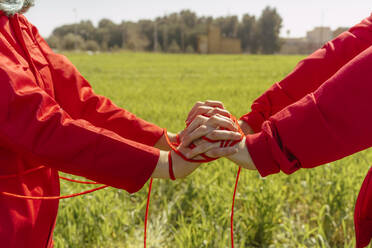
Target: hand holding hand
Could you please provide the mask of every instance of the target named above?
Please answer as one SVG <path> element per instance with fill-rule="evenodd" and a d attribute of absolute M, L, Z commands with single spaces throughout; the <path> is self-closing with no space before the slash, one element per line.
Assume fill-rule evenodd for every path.
<path fill-rule="evenodd" d="M 182 141 L 182 145 L 186 147 L 196 146 L 187 153 L 186 157 L 190 159 L 195 157 L 200 154 L 203 154 L 211 158 L 217 158 L 230 155 L 238 151 L 233 147 L 227 146 L 228 143 L 239 140 L 241 139 L 241 135 L 238 131 L 237 125 L 229 118 L 219 114 L 215 114 L 215 115 L 208 117 L 200 115 L 196 116 L 194 119 L 184 131 L 181 139 Z M 222 146 L 222 143 L 227 144 Z"/>
<path fill-rule="evenodd" d="M 226 110 L 221 102 L 217 101 L 209 101 L 202 102 L 197 102 L 194 106 L 190 112 L 186 121 L 190 123 L 191 119 L 196 121 L 190 125 L 190 130 L 193 130 L 193 125 L 201 125 L 201 123 L 208 127 L 214 121 L 210 120 L 208 123 L 208 116 L 221 115 L 230 119 L 231 114 Z M 237 152 L 227 155 L 227 158 L 239 165 L 247 169 L 256 169 L 247 148 L 246 143 L 246 139 L 245 138 L 233 147 L 229 147 L 231 149 L 235 148 Z M 199 138 L 192 143 L 197 146 L 191 153 L 190 157 L 204 148 L 202 147 L 208 146 L 208 142 Z M 239 124 L 242 130 L 246 134 L 251 134 L 254 132 L 247 123 L 239 120 Z M 213 154 L 216 152 L 222 152 L 221 148 L 215 148 L 207 152 L 206 155 L 212 157 L 216 157 L 223 154 Z M 236 124 L 233 128 L 226 125 L 225 128 L 236 131 Z M 232 135 L 229 137 L 233 140 L 232 132 L 229 134 L 225 133 L 224 138 L 228 138 L 228 135 Z M 216 135 L 216 132 L 209 135 L 212 136 Z M 218 140 L 218 134 L 215 138 L 215 140 Z M 187 133 L 187 129 L 185 129 L 184 133 Z M 193 135 L 198 135 L 195 131 Z"/>
<path fill-rule="evenodd" d="M 168 153 L 161 151 L 158 164 L 152 176 L 156 178 L 170 178 L 171 174 L 170 165 L 175 178 L 182 178 L 187 176 L 192 173 L 195 169 L 199 167 L 201 161 L 205 160 L 205 155 L 209 158 L 217 158 L 231 155 L 237 152 L 236 147 L 220 147 L 221 142 L 225 141 L 229 142 L 241 140 L 241 134 L 237 131 L 238 129 L 235 123 L 231 119 L 219 114 L 216 114 L 209 118 L 199 115 L 193 120 L 183 132 L 180 140 L 181 142 L 177 147 L 177 152 L 171 150 L 171 157 Z M 169 162 L 169 157 L 173 160 L 171 164 Z M 198 141 L 203 142 L 195 146 Z M 220 128 L 226 129 L 222 131 Z M 206 138 L 209 142 L 205 142 Z"/>

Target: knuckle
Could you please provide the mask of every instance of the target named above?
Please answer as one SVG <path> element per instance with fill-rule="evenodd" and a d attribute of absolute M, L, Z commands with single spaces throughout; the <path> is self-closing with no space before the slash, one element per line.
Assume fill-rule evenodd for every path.
<path fill-rule="evenodd" d="M 205 125 L 201 125 L 199 129 L 201 132 L 206 132 L 208 129 L 209 128 Z"/>
<path fill-rule="evenodd" d="M 197 115 L 196 119 L 197 117 L 198 119 L 199 122 L 203 123 L 207 118 L 201 115 Z"/>
<path fill-rule="evenodd" d="M 203 106 L 198 107 L 203 110 L 209 110 L 214 109 L 208 106 L 203 105 Z"/>
<path fill-rule="evenodd" d="M 232 139 L 236 137 L 236 133 L 234 132 L 229 131 L 228 136 L 229 139 Z"/>
<path fill-rule="evenodd" d="M 210 121 L 213 122 L 215 122 L 219 120 L 218 115 L 219 114 L 214 114 L 211 118 L 210 116 Z"/>
<path fill-rule="evenodd" d="M 216 114 L 220 114 L 224 112 L 224 110 L 220 108 L 216 107 L 218 108 L 214 108 L 214 113 Z"/>
<path fill-rule="evenodd" d="M 197 115 L 194 120 L 198 122 L 202 122 L 203 119 L 201 115 Z"/>

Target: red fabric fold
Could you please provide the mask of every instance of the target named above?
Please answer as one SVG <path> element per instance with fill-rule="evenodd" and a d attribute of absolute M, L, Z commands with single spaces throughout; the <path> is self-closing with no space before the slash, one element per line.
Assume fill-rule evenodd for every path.
<path fill-rule="evenodd" d="M 298 101 L 288 106 L 269 118 L 262 126 L 262 131 L 256 134 L 247 136 L 247 146 L 252 159 L 260 173 L 264 176 L 282 171 L 288 174 L 292 173 L 301 168 L 310 168 L 332 162 L 368 148 L 372 146 L 372 110 L 371 106 L 372 92 L 372 45 L 346 64 L 315 91 L 307 95 Z M 368 184 L 370 174 L 364 184 L 357 205 L 357 235 L 358 243 L 363 245 L 370 240 L 372 229 L 369 225 L 372 214 L 372 187 Z"/>
<path fill-rule="evenodd" d="M 372 236 L 372 166 L 363 182 L 363 183 L 357 199 L 355 210 L 354 218 L 357 244 L 357 248 L 361 248 L 365 247 L 370 243 Z"/>
<path fill-rule="evenodd" d="M 152 147 L 163 134 L 163 130 L 155 125 L 142 120 L 131 113 L 114 105 L 109 99 L 95 94 L 89 84 L 65 57 L 54 54 L 32 25 L 21 15 L 16 14 L 12 17 L 0 16 L 0 110 L 0 191 L 26 196 L 41 197 L 59 195 L 59 184 L 58 171 L 85 177 L 101 183 L 126 190 L 131 193 L 139 190 L 149 179 L 159 159 L 159 150 Z M 0 194 L 0 233 L 1 247 L 28 248 L 51 247 L 53 230 L 58 208 L 58 200 L 29 200 L 10 198 Z M 18 174 L 17 178 L 6 178 L 10 174 Z M 40 170 L 32 170 L 42 165 L 47 168 Z M 24 175 L 24 171 L 33 171 Z"/>
<path fill-rule="evenodd" d="M 282 80 L 271 87 L 263 94 L 254 101 L 251 107 L 252 111 L 241 118 L 242 120 L 247 122 L 256 132 L 259 131 L 263 122 L 284 108 L 297 101 L 318 88 L 346 64 L 359 54 L 372 45 L 372 14 L 370 16 L 337 37 L 331 41 L 327 42 L 323 47 L 298 63 L 294 70 Z"/>

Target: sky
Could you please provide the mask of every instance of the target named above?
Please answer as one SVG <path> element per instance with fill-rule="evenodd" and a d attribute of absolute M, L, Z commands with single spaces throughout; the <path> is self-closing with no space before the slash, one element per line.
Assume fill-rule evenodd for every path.
<path fill-rule="evenodd" d="M 302 37 L 306 36 L 306 32 L 312 29 L 316 26 L 328 26 L 335 30 L 338 27 L 351 27 L 370 15 L 372 11 L 372 0 L 309 0 L 305 1 L 301 0 L 186 0 L 181 1 L 177 0 L 35 0 L 36 4 L 26 15 L 31 22 L 38 27 L 40 33 L 45 37 L 49 36 L 55 28 L 64 24 L 70 24 L 82 20 L 91 20 L 96 25 L 103 18 L 108 18 L 119 24 L 122 20 L 135 21 L 141 19 L 153 19 L 158 16 L 160 16 L 185 9 L 189 9 L 201 16 L 212 16 L 214 17 L 232 15 L 237 15 L 240 17 L 245 13 L 258 17 L 266 6 L 275 7 L 283 19 L 283 27 L 281 32 L 281 36 L 288 37 L 287 29 L 290 37 Z"/>

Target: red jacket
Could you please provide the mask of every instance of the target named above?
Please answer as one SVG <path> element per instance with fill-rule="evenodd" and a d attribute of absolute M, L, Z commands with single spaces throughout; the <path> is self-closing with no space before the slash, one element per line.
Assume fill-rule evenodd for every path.
<path fill-rule="evenodd" d="M 256 134 L 247 136 L 247 143 L 248 149 L 257 168 L 263 177 L 281 171 L 290 174 L 301 168 L 310 168 L 336 160 L 368 148 L 372 146 L 372 20 L 372 15 L 333 40 L 298 64 L 294 71 L 281 81 L 274 85 L 253 103 L 251 112 L 241 118 L 252 127 Z M 357 241 L 357 246 L 362 247 L 368 244 L 372 236 L 372 180 L 372 169 L 364 183 L 356 205 L 355 218 Z"/>
<path fill-rule="evenodd" d="M 95 181 L 133 192 L 138 191 L 150 177 L 157 163 L 160 151 L 152 147 L 164 133 L 162 129 L 138 118 L 132 114 L 116 106 L 107 98 L 94 94 L 89 84 L 66 58 L 53 52 L 25 17 L 17 14 L 12 19 L 0 14 L 0 173 L 0 192 L 9 192 L 29 196 L 52 196 L 59 195 L 59 186 L 58 171 L 79 175 Z M 58 200 L 26 200 L 6 197 L 0 194 L 0 235 L 1 247 L 13 248 L 50 247 L 58 206 Z M 46 166 L 42 169 L 32 171 L 41 165 Z M 17 175 L 9 178 L 13 174 Z"/>

